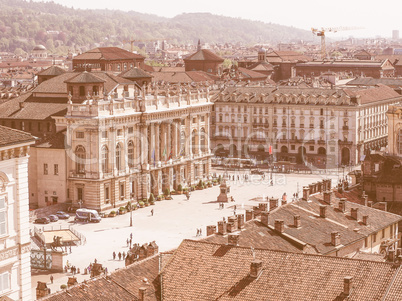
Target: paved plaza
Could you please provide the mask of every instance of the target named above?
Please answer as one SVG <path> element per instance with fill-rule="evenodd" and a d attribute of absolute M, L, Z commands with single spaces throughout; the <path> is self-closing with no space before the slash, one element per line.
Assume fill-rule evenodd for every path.
<path fill-rule="evenodd" d="M 183 239 L 197 239 L 197 229 L 202 228 L 202 237 L 205 237 L 207 225 L 216 225 L 218 221 L 234 214 L 234 205 L 236 205 L 236 213 L 242 213 L 253 206 L 258 205 L 259 200 L 250 200 L 260 197 L 275 197 L 280 198 L 286 192 L 289 202 L 298 189 L 300 197 L 302 193 L 302 187 L 311 183 L 319 181 L 325 178 L 331 178 L 334 186 L 338 180 L 338 175 L 284 174 L 272 174 L 274 186 L 270 186 L 269 174 L 265 172 L 265 181 L 261 175 L 251 175 L 247 183 L 243 178 L 244 171 L 228 172 L 235 177 L 235 181 L 229 181 L 231 188 L 231 194 L 235 201 L 224 205 L 225 209 L 219 209 L 219 205 L 216 201 L 219 191 L 219 186 L 192 192 L 189 200 L 183 195 L 174 195 L 172 200 L 157 201 L 153 206 L 142 208 L 132 212 L 133 226 L 130 228 L 130 213 L 110 218 L 103 218 L 100 223 L 79 223 L 75 224 L 72 217 L 67 221 L 60 221 L 51 224 L 55 229 L 61 226 L 73 225 L 74 229 L 86 237 L 86 242 L 83 246 L 72 247 L 72 252 L 67 255 L 65 260 L 80 269 L 81 273 L 76 276 L 79 282 L 89 279 L 89 275 L 83 275 L 84 269 L 95 259 L 110 271 L 124 267 L 124 260 L 113 260 L 112 253 L 126 252 L 129 250 L 126 241 L 132 233 L 134 243 L 142 244 L 155 241 L 159 247 L 159 251 L 166 251 L 176 248 Z M 52 292 L 60 290 L 60 284 L 67 284 L 67 278 L 72 273 L 54 273 L 54 283 L 50 284 L 50 274 L 33 270 L 32 283 L 32 293 L 35 297 L 35 290 L 38 280 L 47 282 Z M 222 170 L 217 170 L 217 174 L 222 174 Z M 155 212 L 151 216 L 151 208 Z"/>

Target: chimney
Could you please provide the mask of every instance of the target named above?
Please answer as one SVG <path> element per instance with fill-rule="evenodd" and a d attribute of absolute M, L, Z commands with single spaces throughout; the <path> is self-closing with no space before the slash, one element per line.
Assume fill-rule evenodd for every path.
<path fill-rule="evenodd" d="M 393 250 L 389 250 L 388 257 L 388 261 L 393 262 L 394 262 L 395 258 L 395 251 Z"/>
<path fill-rule="evenodd" d="M 268 204 L 266 203 L 259 203 L 259 209 L 262 211 L 267 211 L 267 208 Z"/>
<path fill-rule="evenodd" d="M 339 232 L 335 231 L 333 232 L 331 232 L 331 244 L 336 247 L 340 245 L 340 236 Z"/>
<path fill-rule="evenodd" d="M 377 209 L 385 211 L 387 211 L 387 202 L 380 202 L 376 204 L 378 204 L 378 205 Z"/>
<path fill-rule="evenodd" d="M 269 204 L 270 210 L 272 210 L 278 207 L 278 199 L 276 198 L 270 198 L 269 200 Z"/>
<path fill-rule="evenodd" d="M 341 212 L 345 212 L 346 208 L 346 206 L 345 199 L 343 198 L 341 199 L 340 199 L 338 204 L 338 208 Z"/>
<path fill-rule="evenodd" d="M 238 228 L 240 231 L 243 227 L 244 229 L 244 214 L 238 214 L 237 217 L 237 222 Z"/>
<path fill-rule="evenodd" d="M 345 296 L 349 296 L 352 290 L 353 278 L 354 277 L 348 276 L 346 277 L 344 277 L 344 288 L 343 295 Z"/>
<path fill-rule="evenodd" d="M 362 217 L 363 221 L 362 221 L 364 225 L 368 225 L 368 215 L 365 215 Z"/>
<path fill-rule="evenodd" d="M 327 185 L 326 183 L 327 189 L 325 190 L 331 190 L 332 188 L 332 183 L 331 179 L 327 179 Z"/>
<path fill-rule="evenodd" d="M 227 232 L 231 232 L 230 233 L 234 232 L 238 230 L 237 219 L 237 217 L 235 216 L 230 216 L 229 218 L 228 216 L 227 231 Z"/>
<path fill-rule="evenodd" d="M 239 236 L 241 235 L 232 233 L 228 235 L 228 245 L 233 246 L 238 246 L 239 240 Z"/>
<path fill-rule="evenodd" d="M 264 226 L 268 226 L 269 224 L 269 212 L 265 211 L 261 212 L 261 222 Z"/>
<path fill-rule="evenodd" d="M 368 201 L 368 207 L 372 207 L 372 201 Z"/>
<path fill-rule="evenodd" d="M 314 184 L 310 184 L 308 185 L 309 189 L 309 194 L 311 194 L 309 195 L 314 194 Z"/>
<path fill-rule="evenodd" d="M 146 288 L 144 287 L 140 287 L 139 290 L 139 299 L 140 301 L 144 301 L 145 299 Z"/>
<path fill-rule="evenodd" d="M 367 195 L 363 195 L 364 203 L 365 206 L 368 206 L 368 196 Z"/>
<path fill-rule="evenodd" d="M 305 186 L 303 188 L 303 200 L 307 201 L 309 197 L 309 191 L 310 193 L 309 187 Z"/>
<path fill-rule="evenodd" d="M 218 221 L 218 233 L 222 235 L 225 235 L 227 233 L 227 229 L 226 222 L 222 221 Z"/>
<path fill-rule="evenodd" d="M 260 260 L 254 260 L 251 262 L 250 271 L 250 277 L 255 278 L 256 278 L 261 274 L 262 270 L 262 261 Z"/>
<path fill-rule="evenodd" d="M 214 225 L 208 225 L 207 228 L 207 236 L 208 236 L 212 235 L 216 233 L 216 226 Z"/>
<path fill-rule="evenodd" d="M 324 198 L 323 199 L 326 204 L 331 205 L 332 191 L 324 191 L 323 196 Z"/>
<path fill-rule="evenodd" d="M 295 215 L 294 218 L 294 227 L 296 228 L 300 228 L 301 226 L 301 219 L 300 215 Z"/>
<path fill-rule="evenodd" d="M 275 225 L 274 223 L 275 230 L 281 233 L 285 232 L 284 231 L 284 220 L 275 220 Z"/>
<path fill-rule="evenodd" d="M 254 219 L 254 211 L 252 210 L 246 210 L 246 221 L 248 221 Z"/>
<path fill-rule="evenodd" d="M 322 218 L 326 218 L 326 214 L 327 206 L 325 205 L 320 205 L 320 217 Z"/>
<path fill-rule="evenodd" d="M 358 219 L 358 208 L 351 208 L 351 217 L 356 220 Z"/>
<path fill-rule="evenodd" d="M 318 182 L 317 183 L 317 188 L 319 193 L 320 193 L 324 190 L 322 188 L 323 184 L 322 186 L 323 183 L 320 181 Z"/>

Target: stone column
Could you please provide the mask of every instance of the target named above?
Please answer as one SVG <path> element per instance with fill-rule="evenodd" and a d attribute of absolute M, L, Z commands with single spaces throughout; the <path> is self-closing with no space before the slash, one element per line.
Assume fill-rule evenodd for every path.
<path fill-rule="evenodd" d="M 149 125 L 149 130 L 147 134 L 148 138 L 149 145 L 148 152 L 148 163 L 151 165 L 149 166 L 153 166 L 154 162 L 152 161 L 154 160 L 153 156 L 155 147 L 154 138 L 154 124 L 152 123 L 150 124 Z"/>
<path fill-rule="evenodd" d="M 155 157 L 156 165 L 160 160 L 161 155 L 160 152 L 160 123 L 156 123 L 155 126 L 154 136 L 155 146 Z"/>

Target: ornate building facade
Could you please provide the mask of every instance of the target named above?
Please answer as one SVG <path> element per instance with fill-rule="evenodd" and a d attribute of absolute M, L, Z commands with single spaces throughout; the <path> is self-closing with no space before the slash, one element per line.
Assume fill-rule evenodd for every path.
<path fill-rule="evenodd" d="M 356 164 L 361 160 L 361 156 L 371 149 L 378 149 L 387 144 L 387 135 L 388 131 L 386 115 L 389 105 L 399 102 L 402 96 L 387 86 L 380 85 L 366 89 L 334 89 L 266 86 L 250 87 L 229 87 L 216 96 L 212 122 L 215 126 L 213 130 L 214 134 L 211 138 L 211 143 L 215 153 L 235 157 L 250 157 L 265 161 L 269 156 L 269 150 L 271 150 L 275 161 L 312 164 L 320 168 Z"/>
<path fill-rule="evenodd" d="M 389 143 L 388 147 L 390 155 L 402 156 L 402 105 L 400 104 L 394 106 L 390 106 L 387 113 L 388 121 L 388 131 L 389 135 L 388 137 Z"/>
<path fill-rule="evenodd" d="M 31 300 L 31 280 L 30 257 L 29 216 L 28 185 L 28 154 L 30 145 L 34 143 L 35 138 L 29 134 L 24 132 L 0 126 L 0 299 L 9 300 Z"/>
<path fill-rule="evenodd" d="M 62 117 L 55 117 L 57 128 L 66 127 L 67 177 L 67 199 L 71 200 L 74 206 L 80 205 L 99 210 L 126 205 L 128 201 L 142 200 L 152 193 L 157 196 L 167 189 L 177 189 L 178 185 L 189 186 L 202 179 L 206 179 L 210 173 L 209 119 L 213 104 L 208 89 L 196 89 L 189 87 L 171 87 L 167 86 L 160 90 L 158 86 L 149 86 L 139 90 L 132 90 L 103 97 L 92 96 L 82 103 L 74 102 L 74 95 L 70 96 L 66 115 Z"/>

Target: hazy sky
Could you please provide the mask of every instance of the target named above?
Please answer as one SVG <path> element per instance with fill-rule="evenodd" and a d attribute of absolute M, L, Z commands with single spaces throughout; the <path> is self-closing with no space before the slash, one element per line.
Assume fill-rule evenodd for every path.
<path fill-rule="evenodd" d="M 365 29 L 343 31 L 328 34 L 329 37 L 353 36 L 374 37 L 378 35 L 385 37 L 391 37 L 393 28 L 399 30 L 402 38 L 402 0 L 369 1 L 365 0 L 323 0 L 319 1 L 315 0 L 250 0 L 246 1 L 210 0 L 195 1 L 187 0 L 158 0 L 138 1 L 116 0 L 53 0 L 54 2 L 71 7 L 84 9 L 89 8 L 105 8 L 154 14 L 159 16 L 172 17 L 182 13 L 197 12 L 209 12 L 213 14 L 275 23 L 309 30 L 312 27 L 361 27 Z"/>

